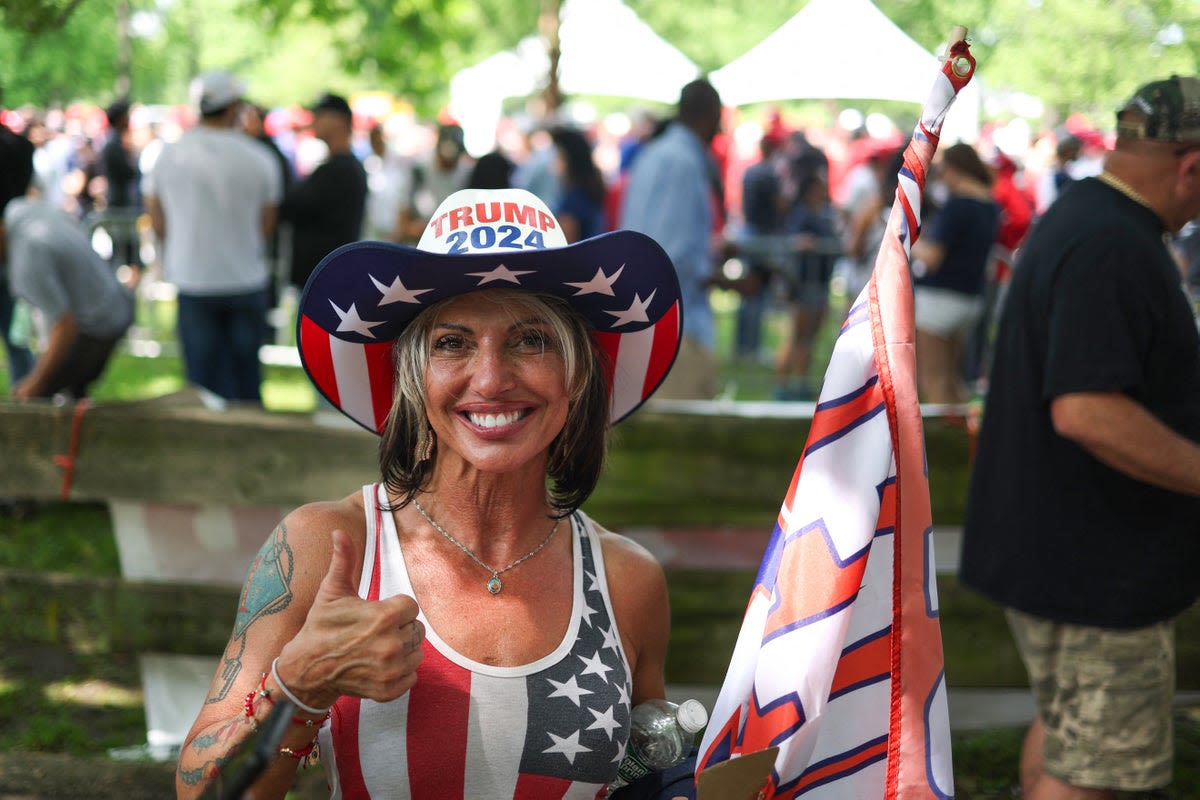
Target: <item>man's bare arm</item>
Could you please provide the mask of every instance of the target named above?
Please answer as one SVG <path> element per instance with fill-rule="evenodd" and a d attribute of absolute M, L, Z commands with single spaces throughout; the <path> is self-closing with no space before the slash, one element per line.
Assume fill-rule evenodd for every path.
<path fill-rule="evenodd" d="M 1191 495 L 1200 495 L 1200 445 L 1168 427 L 1135 400 L 1120 392 L 1069 393 L 1055 398 L 1051 404 L 1051 419 L 1057 433 L 1077 444 L 1103 463 L 1131 477 L 1168 490 Z"/>

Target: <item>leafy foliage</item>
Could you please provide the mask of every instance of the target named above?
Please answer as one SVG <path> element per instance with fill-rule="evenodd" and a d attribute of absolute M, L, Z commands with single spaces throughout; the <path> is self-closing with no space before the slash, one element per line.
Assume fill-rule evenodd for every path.
<path fill-rule="evenodd" d="M 179 103 L 185 99 L 187 81 L 201 69 L 232 68 L 248 79 L 254 100 L 269 105 L 305 102 L 323 91 L 383 90 L 408 100 L 421 115 L 430 115 L 448 101 L 450 79 L 456 71 L 539 32 L 539 18 L 555 18 L 560 0 L 103 0 L 0 0 L 0 85 L 6 105 L 64 103 L 78 99 L 104 103 L 115 95 L 119 68 L 118 8 L 127 7 L 134 22 L 130 43 L 132 96 L 147 103 Z M 881 11 L 926 49 L 937 51 L 953 24 L 967 25 L 980 66 L 977 79 L 993 92 L 1034 94 L 1046 103 L 1051 125 L 1073 111 L 1082 111 L 1109 126 L 1113 109 L 1141 82 L 1172 73 L 1195 74 L 1200 58 L 1200 4 L 1192 0 L 1114 0 L 1103 4 L 1038 0 L 875 0 Z M 651 27 L 707 71 L 715 70 L 755 45 L 804 7 L 808 0 L 759 0 L 749 9 L 737 0 L 624 0 Z M 885 54 L 856 52 L 853 23 L 846 26 L 843 58 L 831 63 L 830 69 L 880 68 Z M 612 41 L 613 61 L 640 57 Z"/>
<path fill-rule="evenodd" d="M 76 8 L 81 4 L 83 0 L 5 0 L 0 3 L 0 18 L 5 22 L 5 27 L 22 30 L 29 33 L 38 34 L 60 29 L 65 25 Z"/>
<path fill-rule="evenodd" d="M 1184 35 L 1200 22 L 1200 9 L 1195 2 L 1164 0 L 1115 0 L 1102 4 L 1050 2 L 1046 0 L 877 0 L 879 7 L 921 44 L 932 50 L 939 46 L 954 23 L 968 26 L 974 53 L 979 62 L 978 78 L 991 88 L 1023 92 L 1039 96 L 1061 116 L 1076 110 L 1094 115 L 1102 124 L 1109 125 L 1115 107 L 1143 82 L 1173 73 L 1196 74 L 1200 44 Z"/>
<path fill-rule="evenodd" d="M 448 81 L 453 72 L 494 51 L 514 45 L 523 36 L 536 30 L 539 7 L 536 0 L 474 2 L 467 0 L 283 0 L 245 0 L 241 4 L 243 13 L 261 16 L 273 32 L 283 36 L 296 25 L 319 25 L 328 32 L 328 44 L 335 56 L 337 67 L 355 78 L 356 84 L 374 84 L 369 88 L 383 88 L 428 107 L 430 98 L 443 102 Z"/>
<path fill-rule="evenodd" d="M 0 72 L 6 105 L 15 105 L 24 102 L 66 102 L 82 96 L 94 96 L 109 90 L 113 85 L 116 54 L 116 32 L 112 22 L 112 3 L 81 2 L 77 0 L 67 4 L 45 1 L 25 3 L 20 0 L 5 0 L 1 14 L 5 23 L 0 32 Z"/>

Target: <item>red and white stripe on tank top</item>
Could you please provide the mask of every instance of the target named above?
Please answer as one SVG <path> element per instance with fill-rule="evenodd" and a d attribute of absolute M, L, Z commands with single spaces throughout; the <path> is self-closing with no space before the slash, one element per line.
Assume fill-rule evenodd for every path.
<path fill-rule="evenodd" d="M 493 667 L 466 658 L 449 647 L 421 614 L 427 635 L 414 689 L 388 704 L 342 696 L 319 735 L 321 760 L 332 789 L 331 798 L 385 798 L 435 800 L 596 798 L 615 776 L 628 739 L 630 715 L 630 672 L 612 611 L 598 536 L 588 516 L 578 511 L 570 519 L 574 548 L 572 615 L 564 639 L 554 651 L 538 661 L 518 667 Z M 359 595 L 369 601 L 413 592 L 392 517 L 380 504 L 387 501 L 381 486 L 364 486 L 368 532 Z"/>

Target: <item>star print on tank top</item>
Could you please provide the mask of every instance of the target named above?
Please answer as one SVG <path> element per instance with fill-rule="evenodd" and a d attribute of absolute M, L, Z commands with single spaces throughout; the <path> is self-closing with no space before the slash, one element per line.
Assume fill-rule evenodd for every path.
<path fill-rule="evenodd" d="M 427 633 L 415 686 L 406 695 L 388 703 L 344 697 L 335 704 L 332 717 L 320 733 L 321 759 L 336 798 L 380 797 L 449 800 L 455 798 L 594 798 L 603 786 L 614 779 L 628 739 L 630 712 L 630 671 L 615 623 L 597 531 L 587 515 L 577 511 L 569 520 L 573 543 L 573 609 L 564 639 L 552 653 L 532 663 L 514 667 L 496 667 L 472 661 L 449 647 L 421 614 Z M 370 601 L 413 592 L 391 514 L 379 507 L 387 499 L 380 486 L 363 487 L 367 518 L 367 541 L 359 594 Z"/>

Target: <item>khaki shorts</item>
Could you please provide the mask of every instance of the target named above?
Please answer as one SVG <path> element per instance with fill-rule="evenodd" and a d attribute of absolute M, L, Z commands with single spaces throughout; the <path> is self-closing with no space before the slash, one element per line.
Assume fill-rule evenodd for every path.
<path fill-rule="evenodd" d="M 1054 623 L 1009 609 L 1007 620 L 1029 675 L 1037 709 L 1046 731 L 1043 757 L 1045 773 L 1076 786 L 1131 791 L 1142 791 L 1166 786 L 1171 782 L 1173 751 L 1172 708 L 1175 686 L 1174 624 L 1172 620 L 1141 629 L 1122 630 Z"/>

